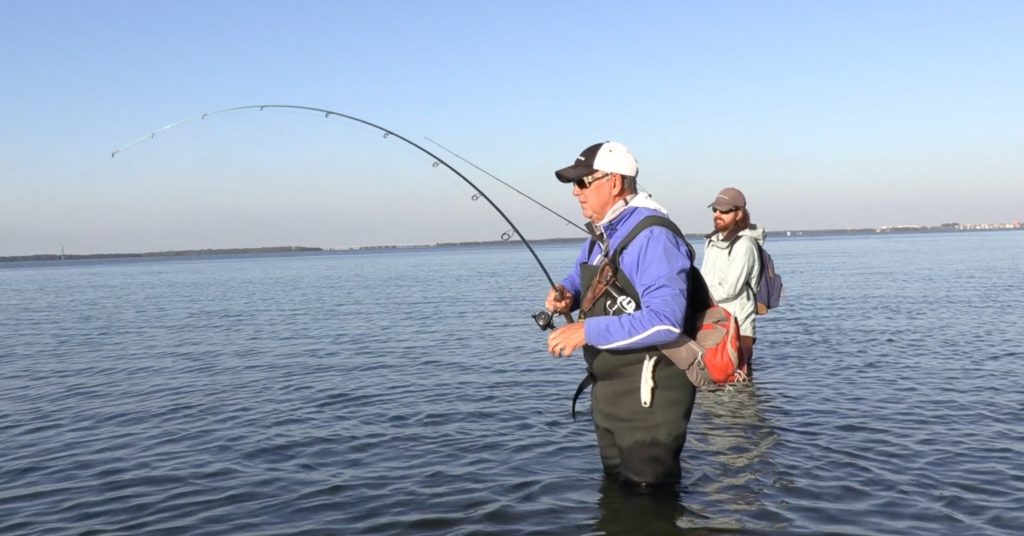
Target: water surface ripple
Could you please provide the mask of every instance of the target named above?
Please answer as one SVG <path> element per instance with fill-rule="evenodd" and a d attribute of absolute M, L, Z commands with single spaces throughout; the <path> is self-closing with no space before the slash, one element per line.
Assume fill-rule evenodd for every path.
<path fill-rule="evenodd" d="M 512 246 L 349 254 L 316 254 L 62 263 L 10 263 L 0 266 L 0 534 L 779 534 L 1016 534 L 1024 524 L 1024 295 L 1024 232 L 779 239 L 768 243 L 787 284 L 783 307 L 760 319 L 754 385 L 700 393 L 684 455 L 684 480 L 676 493 L 640 494 L 603 481 L 587 410 L 575 424 L 568 414 L 571 395 L 584 370 L 580 358 L 553 360 L 528 315 L 542 304 L 546 283 L 526 251 Z M 565 273 L 576 247 L 543 246 L 538 251 L 554 274 Z"/>

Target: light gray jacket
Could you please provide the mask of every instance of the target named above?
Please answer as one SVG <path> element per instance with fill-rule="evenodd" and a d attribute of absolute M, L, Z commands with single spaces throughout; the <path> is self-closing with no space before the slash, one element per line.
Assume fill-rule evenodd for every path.
<path fill-rule="evenodd" d="M 720 233 L 709 236 L 705 244 L 705 249 L 700 270 L 716 302 L 736 317 L 740 328 L 740 335 L 756 337 L 755 324 L 755 315 L 756 309 L 755 298 L 761 265 L 758 246 L 763 245 L 765 231 L 752 224 L 748 229 L 741 231 L 732 241 L 724 241 Z"/>

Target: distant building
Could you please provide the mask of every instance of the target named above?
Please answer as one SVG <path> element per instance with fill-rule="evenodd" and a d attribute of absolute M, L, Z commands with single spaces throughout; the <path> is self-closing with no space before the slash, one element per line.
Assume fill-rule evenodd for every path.
<path fill-rule="evenodd" d="M 979 230 L 993 230 L 1024 229 L 1024 227 L 1019 220 L 1015 220 L 1011 223 L 972 223 L 966 224 L 955 222 L 943 223 L 937 226 L 911 225 L 882 226 L 874 229 L 875 233 L 909 232 L 916 231 L 945 231 L 958 230 L 963 231 L 968 230 L 972 231 Z"/>
<path fill-rule="evenodd" d="M 929 227 L 922 225 L 898 225 L 896 226 L 884 226 L 876 228 L 876 232 L 882 233 L 885 232 L 893 232 L 914 231 L 925 230 Z"/>
<path fill-rule="evenodd" d="M 962 230 L 988 230 L 1011 229 L 1021 229 L 1022 227 L 1019 221 L 1016 220 L 1011 223 L 990 223 L 968 224 L 963 224 L 958 226 L 957 229 Z"/>

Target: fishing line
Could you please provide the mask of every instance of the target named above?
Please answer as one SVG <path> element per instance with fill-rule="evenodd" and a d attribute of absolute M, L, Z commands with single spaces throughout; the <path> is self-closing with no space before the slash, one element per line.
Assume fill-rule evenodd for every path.
<path fill-rule="evenodd" d="M 589 235 L 591 234 L 588 230 L 569 219 L 503 180 L 496 176 L 464 157 L 429 137 L 425 137 L 425 139 L 478 170 L 534 203 L 561 219 L 570 225 Z M 653 197 L 647 190 L 638 183 L 636 185 L 638 191 Z"/>
<path fill-rule="evenodd" d="M 432 167 L 443 166 L 463 180 L 476 192 L 472 197 L 473 201 L 483 198 L 503 219 L 511 228 L 500 236 L 506 242 L 516 235 L 522 241 L 544 274 L 552 289 L 558 289 L 550 274 L 529 242 L 510 219 L 490 197 L 468 178 L 451 165 L 424 147 L 393 131 L 377 124 L 354 116 L 325 109 L 298 105 L 274 104 L 240 106 L 207 112 L 171 123 L 138 138 L 114 150 L 111 154 L 112 159 L 127 149 L 143 141 L 154 138 L 158 134 L 194 121 L 200 121 L 215 115 L 247 110 L 271 110 L 286 109 L 323 113 L 325 118 L 338 117 L 357 122 L 382 132 L 384 138 L 395 137 L 420 151 L 433 159 Z M 563 315 L 567 322 L 573 322 L 572 316 L 567 313 Z"/>
<path fill-rule="evenodd" d="M 448 148 L 429 137 L 425 137 L 426 140 L 442 149 L 495 180 L 539 206 L 561 219 L 570 225 L 587 234 L 587 232 L 585 228 L 570 220 L 559 213 L 508 183 Z"/>

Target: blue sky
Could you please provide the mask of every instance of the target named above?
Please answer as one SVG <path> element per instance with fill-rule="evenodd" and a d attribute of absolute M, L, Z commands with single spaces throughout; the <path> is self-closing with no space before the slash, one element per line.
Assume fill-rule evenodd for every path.
<path fill-rule="evenodd" d="M 0 0 L 0 256 L 66 251 L 84 253 L 281 245 L 334 247 L 496 239 L 508 227 L 459 180 L 411 148 L 357 123 L 291 111 L 226 114 L 169 130 L 110 159 L 111 151 L 152 130 L 195 114 L 243 105 L 274 103 L 321 107 L 370 120 L 434 149 L 487 191 L 529 238 L 574 237 L 577 231 L 422 139 L 429 136 L 574 220 L 580 213 L 569 191 L 551 174 L 589 144 L 609 139 L 625 142 L 639 159 L 640 181 L 689 233 L 710 230 L 709 202 L 721 187 L 736 186 L 746 191 L 754 220 L 770 230 L 869 227 L 888 225 L 999 222 L 1024 219 L 1024 5 L 1015 1 L 913 2 L 553 2 L 73 1 Z"/>

